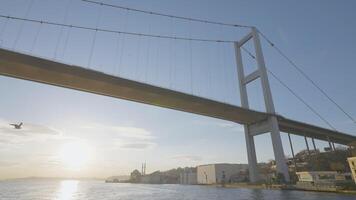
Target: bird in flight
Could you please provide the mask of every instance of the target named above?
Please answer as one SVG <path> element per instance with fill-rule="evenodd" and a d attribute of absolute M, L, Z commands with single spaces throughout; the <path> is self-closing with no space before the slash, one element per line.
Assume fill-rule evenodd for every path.
<path fill-rule="evenodd" d="M 13 129 L 21 129 L 23 124 L 22 122 L 18 124 L 9 124 L 15 128 Z"/>

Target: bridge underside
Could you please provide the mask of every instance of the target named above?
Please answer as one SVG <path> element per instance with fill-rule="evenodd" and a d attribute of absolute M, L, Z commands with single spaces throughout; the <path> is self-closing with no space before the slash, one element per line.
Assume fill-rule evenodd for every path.
<path fill-rule="evenodd" d="M 38 82 L 102 95 L 123 99 L 191 113 L 212 117 L 247 125 L 251 125 L 256 123 L 260 123 L 268 119 L 269 113 L 259 112 L 228 104 L 167 89 L 113 76 L 85 68 L 70 65 L 3 49 L 0 49 L 0 75 Z M 326 141 L 328 137 L 331 142 L 333 142 L 346 145 L 356 140 L 356 137 L 351 135 L 288 119 L 278 115 L 277 117 L 281 131 L 297 135 L 310 137 Z"/>

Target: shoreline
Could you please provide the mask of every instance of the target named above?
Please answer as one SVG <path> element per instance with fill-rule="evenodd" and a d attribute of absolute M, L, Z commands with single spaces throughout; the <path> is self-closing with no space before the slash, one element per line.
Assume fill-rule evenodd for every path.
<path fill-rule="evenodd" d="M 224 188 L 238 188 L 253 189 L 257 189 L 276 190 L 283 190 L 298 191 L 315 192 L 330 193 L 343 194 L 356 195 L 356 190 L 334 190 L 336 191 L 329 190 L 318 190 L 308 189 L 296 188 L 295 185 L 275 185 L 257 184 L 241 183 L 238 183 L 234 184 L 225 184 Z M 224 187 L 220 184 L 213 184 L 211 185 L 205 185 L 205 186 Z"/>

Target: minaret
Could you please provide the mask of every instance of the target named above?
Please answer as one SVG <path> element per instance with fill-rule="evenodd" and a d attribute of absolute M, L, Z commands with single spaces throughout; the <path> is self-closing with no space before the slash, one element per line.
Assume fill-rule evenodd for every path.
<path fill-rule="evenodd" d="M 146 175 L 146 162 L 145 160 L 144 167 L 144 175 Z"/>
<path fill-rule="evenodd" d="M 141 175 L 144 175 L 144 164 L 142 162 L 141 167 Z"/>

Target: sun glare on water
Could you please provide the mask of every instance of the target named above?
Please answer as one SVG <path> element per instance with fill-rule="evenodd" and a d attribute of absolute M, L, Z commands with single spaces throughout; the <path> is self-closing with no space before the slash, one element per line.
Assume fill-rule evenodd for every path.
<path fill-rule="evenodd" d="M 91 156 L 91 150 L 88 144 L 87 144 L 83 142 L 72 142 L 64 144 L 60 150 L 59 155 L 60 159 L 63 163 L 66 168 L 73 170 L 79 170 L 83 168 L 87 165 L 89 160 Z"/>
<path fill-rule="evenodd" d="M 54 199 L 56 200 L 70 200 L 75 199 L 76 194 L 78 186 L 79 181 L 75 180 L 63 180 L 65 181 L 61 181 L 60 187 L 57 196 L 58 197 Z"/>

